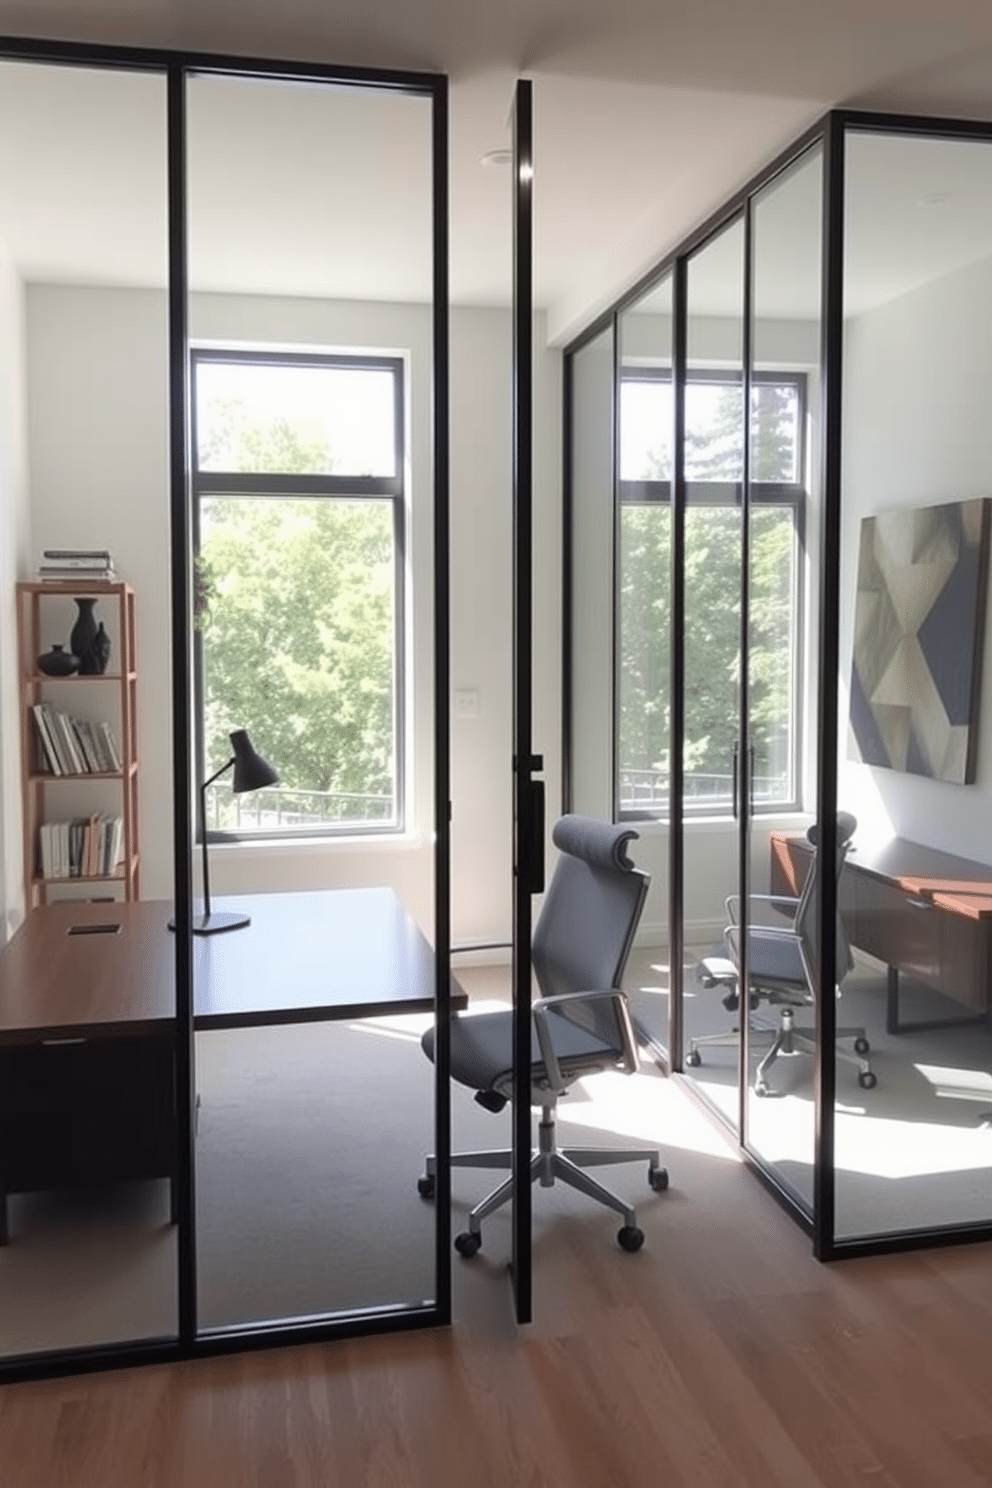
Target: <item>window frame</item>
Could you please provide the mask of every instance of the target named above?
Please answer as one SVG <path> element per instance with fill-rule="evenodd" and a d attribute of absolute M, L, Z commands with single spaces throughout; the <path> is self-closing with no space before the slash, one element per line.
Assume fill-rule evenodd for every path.
<path fill-rule="evenodd" d="M 756 506 L 791 510 L 796 554 L 792 598 L 794 628 L 791 712 L 794 723 L 791 745 L 792 797 L 752 803 L 751 814 L 765 816 L 787 814 L 801 809 L 804 736 L 805 589 L 806 513 L 809 496 L 808 386 L 809 375 L 805 370 L 751 369 L 750 385 L 793 386 L 797 397 L 796 482 L 749 481 L 750 501 Z M 617 367 L 617 440 L 615 505 L 617 573 L 615 586 L 616 682 L 614 689 L 614 731 L 615 767 L 613 789 L 614 820 L 619 821 L 668 821 L 667 803 L 656 808 L 641 805 L 624 807 L 621 797 L 621 683 L 623 655 L 622 589 L 620 526 L 623 506 L 672 505 L 672 479 L 624 480 L 620 472 L 621 393 L 624 382 L 674 382 L 671 367 L 635 363 Z M 686 481 L 686 507 L 740 507 L 743 502 L 743 481 Z M 744 379 L 739 369 L 694 368 L 687 373 L 686 383 L 707 383 L 743 388 Z M 729 803 L 697 806 L 687 801 L 684 808 L 688 820 L 724 818 L 729 814 Z"/>
<path fill-rule="evenodd" d="M 191 541 L 194 558 L 200 553 L 201 502 L 212 497 L 237 496 L 265 500 L 325 498 L 331 500 L 390 500 L 392 515 L 393 571 L 393 740 L 395 813 L 389 820 L 332 824 L 271 830 L 208 830 L 200 815 L 200 791 L 197 787 L 197 841 L 255 843 L 397 836 L 406 830 L 407 785 L 405 608 L 407 465 L 406 440 L 406 367 L 403 355 L 375 352 L 291 351 L 202 344 L 190 346 Z M 393 376 L 394 412 L 393 422 L 394 474 L 390 476 L 203 471 L 198 467 L 197 414 L 197 372 L 202 364 L 303 367 L 388 371 Z M 193 627 L 195 754 L 198 783 L 205 779 L 204 645 L 202 631 Z"/>

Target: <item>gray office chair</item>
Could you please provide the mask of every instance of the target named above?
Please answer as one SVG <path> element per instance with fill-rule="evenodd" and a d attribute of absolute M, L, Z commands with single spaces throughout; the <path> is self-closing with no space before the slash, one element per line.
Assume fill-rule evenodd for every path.
<path fill-rule="evenodd" d="M 798 1052 L 816 1053 L 816 1029 L 795 1026 L 796 1007 L 814 1005 L 816 1000 L 817 856 L 815 851 L 799 898 L 776 895 L 750 895 L 749 904 L 753 913 L 765 905 L 791 918 L 788 926 L 748 924 L 747 931 L 749 989 L 746 1002 L 753 1032 L 773 1032 L 772 1044 L 756 1067 L 754 1085 L 756 1095 L 768 1094 L 767 1072 L 780 1054 Z M 728 957 L 706 957 L 700 964 L 699 973 L 704 985 L 729 987 L 724 1003 L 729 1006 L 743 1002 L 739 985 L 741 930 L 739 922 L 739 896 L 730 896 L 726 902 L 729 923 L 723 935 Z M 863 1089 L 873 1089 L 878 1082 L 868 1060 L 870 1048 L 864 1027 L 847 1026 L 836 1028 L 837 1057 L 859 1067 L 859 1083 Z M 697 1068 L 703 1060 L 699 1049 L 708 1045 L 740 1043 L 738 1030 L 727 1033 L 692 1037 L 686 1055 L 686 1065 Z M 850 812 L 837 813 L 837 880 L 858 823 Z M 841 918 L 838 914 L 836 952 L 837 992 L 854 963 Z M 778 1027 L 770 1027 L 752 1012 L 762 999 L 779 1008 Z M 815 849 L 819 835 L 815 823 L 807 830 L 807 839 Z M 853 1040 L 853 1053 L 841 1047 L 840 1041 Z"/>
<path fill-rule="evenodd" d="M 539 1142 L 531 1163 L 531 1180 L 549 1188 L 557 1178 L 624 1216 L 617 1238 L 623 1250 L 636 1251 L 643 1243 L 643 1231 L 637 1226 L 635 1209 L 584 1171 L 592 1166 L 646 1159 L 650 1186 L 657 1192 L 668 1187 L 668 1175 L 657 1150 L 558 1148 L 556 1143 L 555 1104 L 581 1076 L 605 1070 L 637 1071 L 638 1059 L 634 1031 L 620 982 L 647 893 L 649 878 L 628 859 L 625 845 L 638 835 L 635 830 L 576 815 L 565 815 L 555 825 L 552 836 L 560 855 L 532 938 L 532 964 L 542 995 L 534 1000 L 531 1051 L 532 1105 L 540 1107 Z M 452 1019 L 450 1067 L 453 1078 L 476 1091 L 476 1101 L 494 1112 L 504 1108 L 512 1088 L 512 1013 L 510 1009 L 478 1014 L 459 1014 Z M 512 1175 L 469 1213 L 468 1229 L 454 1239 L 459 1254 L 468 1259 L 481 1247 L 481 1221 L 510 1199 L 513 1189 Z M 452 1154 L 453 1166 L 510 1170 L 513 1153 L 506 1150 Z M 435 1196 L 436 1159 L 431 1155 L 417 1187 L 423 1198 Z M 421 1039 L 425 1054 L 434 1059 L 434 1028 Z"/>

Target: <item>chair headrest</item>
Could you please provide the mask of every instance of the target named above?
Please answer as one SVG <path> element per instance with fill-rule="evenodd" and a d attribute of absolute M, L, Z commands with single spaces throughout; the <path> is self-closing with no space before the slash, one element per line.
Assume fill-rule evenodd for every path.
<path fill-rule="evenodd" d="M 836 818 L 836 839 L 838 847 L 844 847 L 849 843 L 857 828 L 857 818 L 847 811 L 838 811 Z M 806 835 L 809 842 L 815 846 L 819 840 L 818 823 L 813 823 L 808 829 Z"/>
<path fill-rule="evenodd" d="M 557 821 L 552 832 L 552 840 L 560 851 L 585 861 L 592 867 L 633 872 L 635 865 L 626 854 L 626 844 L 640 835 L 633 828 L 575 814 L 566 814 Z"/>

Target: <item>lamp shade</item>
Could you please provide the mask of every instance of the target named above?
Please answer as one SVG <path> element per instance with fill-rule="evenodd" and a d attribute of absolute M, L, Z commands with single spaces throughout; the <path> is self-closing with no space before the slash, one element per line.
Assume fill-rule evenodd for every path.
<path fill-rule="evenodd" d="M 237 794 L 258 789 L 278 783 L 279 777 L 277 771 L 254 749 L 246 730 L 236 730 L 229 735 L 234 758 L 234 769 L 232 783 L 232 791 Z"/>

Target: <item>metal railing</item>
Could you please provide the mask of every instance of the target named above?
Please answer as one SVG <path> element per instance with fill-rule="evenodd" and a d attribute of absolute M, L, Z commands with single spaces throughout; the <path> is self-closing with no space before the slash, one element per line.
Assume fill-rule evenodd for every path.
<path fill-rule="evenodd" d="M 619 802 L 621 810 L 655 810 L 663 814 L 668 807 L 669 780 L 668 771 L 627 767 L 621 767 L 619 774 Z M 733 796 L 733 777 L 730 773 L 688 772 L 684 776 L 684 799 L 688 809 L 731 805 Z M 753 801 L 766 804 L 789 800 L 790 780 L 786 771 L 754 777 Z"/>
<path fill-rule="evenodd" d="M 395 798 L 390 794 L 310 791 L 278 786 L 243 796 L 233 794 L 227 782 L 208 788 L 206 806 L 208 831 L 286 832 L 293 830 L 307 831 L 338 824 L 393 823 L 396 819 Z"/>

